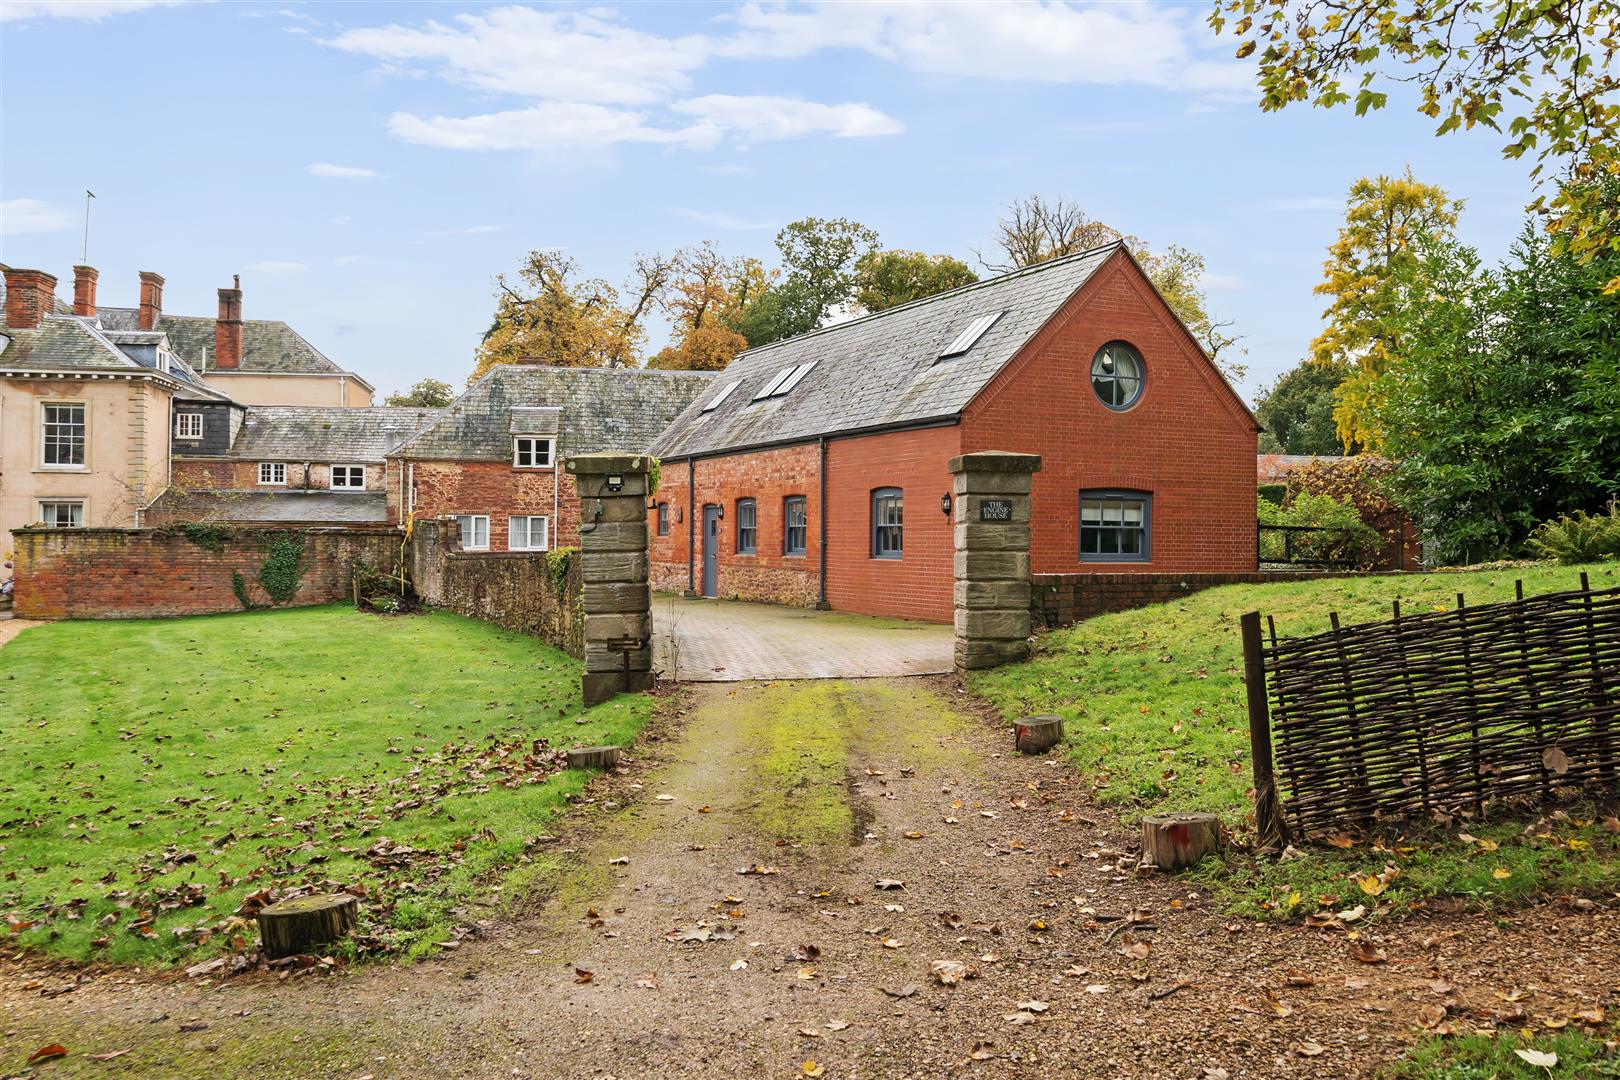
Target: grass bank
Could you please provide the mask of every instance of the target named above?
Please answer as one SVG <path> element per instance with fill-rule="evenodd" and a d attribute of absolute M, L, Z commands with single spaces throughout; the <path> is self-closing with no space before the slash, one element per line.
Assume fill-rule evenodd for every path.
<path fill-rule="evenodd" d="M 385 619 L 335 606 L 172 620 L 58 623 L 23 632 L 0 656 L 0 846 L 6 868 L 0 898 L 14 942 L 74 960 L 186 962 L 253 937 L 252 925 L 233 917 L 250 893 L 314 883 L 363 889 L 362 919 L 372 947 L 409 955 L 449 936 L 457 908 L 495 901 L 504 874 L 524 861 L 526 844 L 588 779 L 584 773 L 558 769 L 549 751 L 573 745 L 629 742 L 650 716 L 650 699 L 629 696 L 586 711 L 581 702 L 578 662 L 538 641 L 449 614 Z"/>
<path fill-rule="evenodd" d="M 1385 619 L 1397 598 L 1408 612 L 1452 607 L 1460 591 L 1475 605 L 1513 598 L 1514 579 L 1522 579 L 1528 594 L 1578 587 L 1579 572 L 1587 569 L 1595 589 L 1620 584 L 1620 563 L 1584 567 L 1522 566 L 1508 569 L 1222 587 L 1145 609 L 1104 616 L 1043 636 L 1037 656 L 1027 663 L 973 675 L 969 684 L 1010 719 L 1033 713 L 1058 713 L 1066 719 L 1068 751 L 1078 767 L 1095 781 L 1099 799 L 1124 807 L 1128 818 L 1158 811 L 1211 811 L 1242 834 L 1252 821 L 1251 773 L 1238 620 L 1245 611 L 1258 610 L 1274 618 L 1280 637 L 1327 630 L 1331 611 L 1347 623 Z M 1606 831 L 1590 808 L 1574 807 L 1566 818 L 1550 818 L 1526 833 L 1524 821 L 1468 829 L 1483 844 L 1449 837 L 1314 852 L 1309 858 L 1280 863 L 1236 860 L 1226 869 L 1205 868 L 1208 885 L 1226 890 L 1233 905 L 1259 913 L 1300 915 L 1349 898 L 1349 875 L 1401 868 L 1382 900 L 1393 907 L 1447 895 L 1479 907 L 1516 901 L 1551 890 L 1620 889 L 1620 856 L 1614 835 Z"/>

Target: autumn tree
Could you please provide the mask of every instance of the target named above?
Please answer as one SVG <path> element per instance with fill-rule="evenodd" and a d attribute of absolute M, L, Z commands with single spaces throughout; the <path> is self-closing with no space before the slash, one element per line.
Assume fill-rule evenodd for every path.
<path fill-rule="evenodd" d="M 1553 199 L 1537 198 L 1530 209 L 1545 212 L 1557 248 L 1589 264 L 1603 252 L 1620 253 L 1620 213 L 1592 192 L 1620 174 L 1620 7 L 1612 0 L 1359 0 L 1217 0 L 1208 21 L 1217 34 L 1229 32 L 1239 39 L 1236 56 L 1256 60 L 1261 108 L 1272 112 L 1302 101 L 1327 108 L 1351 103 L 1359 115 L 1385 107 L 1391 82 L 1415 86 L 1418 111 L 1438 122 L 1437 135 L 1480 125 L 1505 134 L 1504 157 L 1533 156 L 1532 177 L 1541 182 L 1549 165 L 1564 173 Z M 1620 275 L 1606 280 L 1606 292 L 1620 291 Z"/>
<path fill-rule="evenodd" d="M 385 398 L 384 405 L 394 407 L 443 407 L 449 405 L 455 396 L 451 385 L 438 379 L 427 378 L 416 383 L 407 392 L 391 394 Z"/>
<path fill-rule="evenodd" d="M 519 282 L 515 287 L 504 274 L 496 276 L 497 310 L 476 354 L 472 380 L 499 364 L 534 363 L 574 367 L 636 367 L 644 334 L 640 320 L 642 312 L 633 313 L 622 304 L 619 291 L 600 277 L 576 280 L 577 266 L 573 259 L 554 249 L 531 251 L 518 273 Z"/>
<path fill-rule="evenodd" d="M 1424 240 L 1450 241 L 1463 205 L 1437 186 L 1418 182 L 1409 169 L 1403 175 L 1359 179 L 1350 188 L 1345 220 L 1324 264 L 1324 278 L 1314 291 L 1330 300 L 1323 316 L 1328 325 L 1310 345 L 1310 357 L 1321 366 L 1349 372 L 1339 389 L 1335 416 L 1340 440 L 1377 449 L 1381 436 L 1371 419 L 1378 378 L 1401 348 L 1399 325 L 1413 278 L 1406 271 L 1417 265 L 1416 247 Z"/>
<path fill-rule="evenodd" d="M 1232 323 L 1215 319 L 1210 313 L 1201 283 L 1206 268 L 1203 256 L 1179 245 L 1171 245 L 1157 255 L 1139 238 L 1123 233 L 1100 221 L 1090 219 L 1079 205 L 1060 198 L 1048 200 L 1036 194 L 1010 203 L 996 227 L 996 242 L 1001 254 L 988 260 L 982 254 L 979 261 L 992 271 L 1005 273 L 1122 240 L 1165 300 L 1226 377 L 1236 382 L 1246 373 L 1246 367 L 1234 359 L 1233 351 L 1240 338 L 1231 332 Z"/>
<path fill-rule="evenodd" d="M 663 310 L 671 320 L 674 340 L 650 359 L 648 367 L 693 370 L 720 370 L 748 345 L 746 338 L 732 327 L 746 301 L 743 297 L 763 286 L 763 268 L 754 260 L 723 258 L 708 241 L 694 248 L 684 249 L 675 256 L 671 279 L 662 299 Z"/>
<path fill-rule="evenodd" d="M 853 299 L 867 312 L 876 312 L 976 282 L 979 278 L 966 263 L 948 255 L 929 255 L 918 251 L 890 250 L 869 252 L 856 262 Z"/>

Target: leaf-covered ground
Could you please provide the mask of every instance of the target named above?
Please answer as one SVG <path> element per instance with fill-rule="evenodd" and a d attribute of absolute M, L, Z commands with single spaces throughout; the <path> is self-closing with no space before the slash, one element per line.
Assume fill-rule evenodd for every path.
<path fill-rule="evenodd" d="M 0 653 L 0 908 L 9 923 L 9 940 L 70 959 L 133 962 L 192 960 L 252 942 L 255 904 L 306 886 L 363 893 L 360 950 L 412 954 L 455 934 L 465 900 L 519 883 L 534 869 L 527 848 L 588 777 L 561 767 L 559 748 L 630 741 L 650 715 L 650 700 L 636 695 L 584 711 L 577 662 L 536 640 L 448 614 L 384 619 L 337 606 L 173 620 L 55 623 L 22 633 Z"/>
<path fill-rule="evenodd" d="M 1224 587 L 1194 594 L 1181 601 L 1097 618 L 1044 636 L 1038 655 L 1028 663 L 977 674 L 970 683 L 1009 719 L 1040 712 L 1064 716 L 1069 755 L 1096 784 L 1100 801 L 1119 805 L 1130 814 L 1175 811 L 1212 811 L 1242 834 L 1252 825 L 1251 773 L 1239 627 L 1240 615 L 1254 609 L 1273 617 L 1280 637 L 1327 630 L 1330 611 L 1347 624 L 1387 618 L 1395 598 L 1410 612 L 1453 607 L 1459 591 L 1474 605 L 1513 598 L 1515 578 L 1532 594 L 1575 588 L 1583 568 L 1596 589 L 1620 584 L 1620 563 L 1580 567 L 1526 565 L 1490 570 Z M 1470 841 L 1454 833 L 1389 837 L 1384 845 L 1313 849 L 1309 857 L 1285 862 L 1233 859 L 1228 866 L 1205 866 L 1205 883 L 1224 892 L 1239 911 L 1289 916 L 1360 903 L 1397 908 L 1436 899 L 1487 908 L 1549 892 L 1601 893 L 1620 889 L 1620 837 L 1602 824 L 1614 809 L 1576 805 L 1536 822 L 1469 823 Z M 1386 874 L 1394 867 L 1376 899 L 1358 889 L 1353 876 Z"/>

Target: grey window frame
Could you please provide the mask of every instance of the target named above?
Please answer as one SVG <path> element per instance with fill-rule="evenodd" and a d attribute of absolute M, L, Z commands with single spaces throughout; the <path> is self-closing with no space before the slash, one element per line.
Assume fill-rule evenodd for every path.
<path fill-rule="evenodd" d="M 1142 399 L 1147 380 L 1145 360 L 1140 350 L 1128 342 L 1117 339 L 1106 343 L 1097 350 L 1088 369 L 1088 380 L 1094 395 L 1102 406 L 1114 412 L 1128 411 Z M 1116 404 L 1106 399 L 1097 387 L 1097 366 L 1105 354 L 1112 349 L 1123 349 L 1133 357 L 1139 371 L 1134 394 L 1126 401 Z M 1117 388 L 1120 382 L 1116 367 L 1115 374 L 1102 377 Z"/>
<path fill-rule="evenodd" d="M 883 487 L 872 490 L 870 498 L 870 529 L 871 555 L 872 559 L 899 560 L 903 558 L 904 539 L 903 510 L 904 492 L 901 487 Z M 893 523 L 882 520 L 882 505 L 892 501 L 899 510 L 899 520 Z M 882 541 L 883 532 L 892 530 L 896 543 L 891 547 L 886 547 Z"/>
<path fill-rule="evenodd" d="M 808 504 L 807 497 L 803 495 L 790 495 L 783 498 L 783 554 L 788 557 L 805 556 L 807 552 L 808 532 Z M 793 523 L 792 514 L 796 506 L 801 516 L 801 523 L 795 527 Z M 796 546 L 793 541 L 793 535 L 795 531 L 800 532 L 799 541 Z"/>
<path fill-rule="evenodd" d="M 750 497 L 736 499 L 735 508 L 735 553 L 739 555 L 752 555 L 757 553 L 758 516 L 756 499 Z M 744 508 L 748 509 L 747 523 L 745 525 Z"/>
<path fill-rule="evenodd" d="M 661 536 L 668 536 L 670 531 L 670 524 L 669 505 L 667 501 L 661 501 L 656 504 L 656 535 Z"/>
<path fill-rule="evenodd" d="M 1129 489 L 1081 489 L 1077 501 L 1077 549 L 1079 562 L 1088 563 L 1151 562 L 1152 554 L 1153 494 L 1148 491 Z M 1141 548 L 1140 552 L 1086 552 L 1084 539 L 1087 529 L 1084 518 L 1084 505 L 1087 500 L 1110 502 L 1140 501 L 1144 504 L 1141 528 Z M 1105 525 L 1092 528 L 1124 530 L 1125 526 L 1109 526 Z"/>

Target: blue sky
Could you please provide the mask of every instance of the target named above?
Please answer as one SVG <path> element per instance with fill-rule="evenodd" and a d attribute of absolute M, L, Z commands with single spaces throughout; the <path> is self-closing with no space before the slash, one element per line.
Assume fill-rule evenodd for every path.
<path fill-rule="evenodd" d="M 1298 108 L 1266 115 L 1253 103 L 1252 74 L 1202 23 L 1207 5 L 957 4 L 509 6 L 478 4 L 287 4 L 8 0 L 0 30 L 0 198 L 5 201 L 0 261 L 55 272 L 65 297 L 80 253 L 84 188 L 95 190 L 89 262 L 101 269 L 101 303 L 133 304 L 138 269 L 164 273 L 168 311 L 212 315 L 216 289 L 241 274 L 247 317 L 281 318 L 386 393 L 431 375 L 460 385 L 493 306 L 491 278 L 536 246 L 565 248 L 588 274 L 622 280 L 632 254 L 713 240 L 723 252 L 773 258 L 775 228 L 804 215 L 852 217 L 878 230 L 886 246 L 974 257 L 1007 201 L 1033 192 L 1076 200 L 1094 217 L 1156 245 L 1180 243 L 1205 255 L 1211 309 L 1234 322 L 1248 350 L 1247 396 L 1297 361 L 1319 326 L 1322 302 L 1310 293 L 1355 177 L 1405 168 L 1467 200 L 1462 236 L 1495 259 L 1516 234 L 1532 191 L 1524 163 L 1504 162 L 1490 132 L 1433 138 L 1431 125 L 1399 99 L 1376 117 Z"/>

